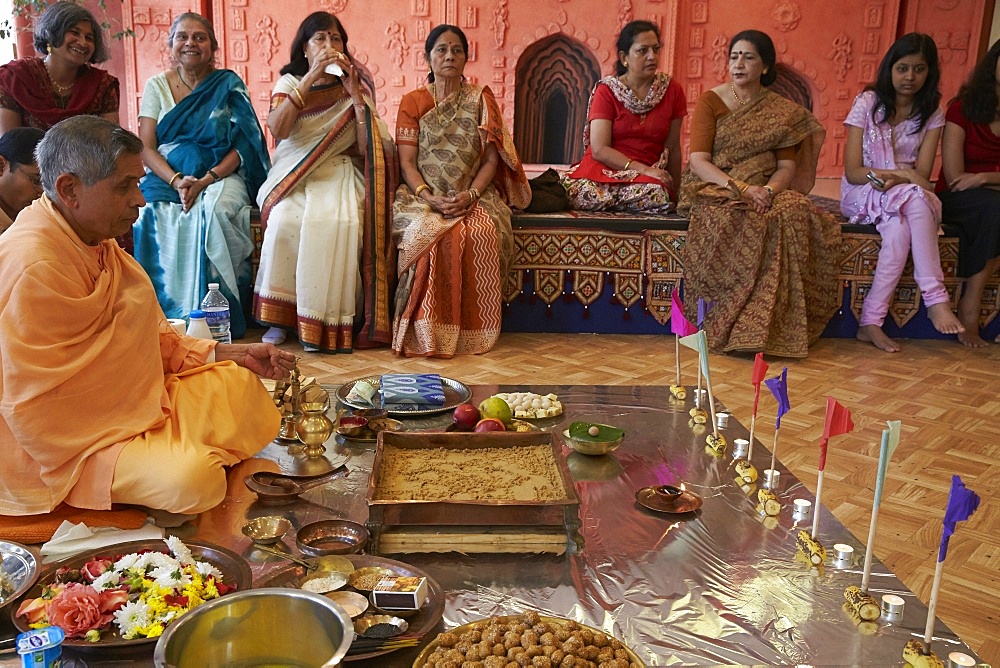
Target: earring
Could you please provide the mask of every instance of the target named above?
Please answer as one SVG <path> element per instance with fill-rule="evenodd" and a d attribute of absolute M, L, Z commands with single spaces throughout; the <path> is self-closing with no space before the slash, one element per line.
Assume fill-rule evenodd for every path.
<path fill-rule="evenodd" d="M 46 48 L 47 48 L 47 53 L 50 54 L 51 54 L 53 50 L 51 44 L 48 44 Z"/>

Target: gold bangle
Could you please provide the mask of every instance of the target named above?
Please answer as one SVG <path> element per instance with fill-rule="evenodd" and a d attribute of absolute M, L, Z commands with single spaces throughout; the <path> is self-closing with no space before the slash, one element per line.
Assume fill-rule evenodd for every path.
<path fill-rule="evenodd" d="M 422 191 L 426 189 L 426 190 L 430 190 L 430 187 L 425 183 L 417 187 L 414 192 L 414 196 L 419 198 Z"/>
<path fill-rule="evenodd" d="M 628 170 L 630 165 L 633 161 L 632 159 L 628 160 L 623 168 L 623 172 L 625 170 Z"/>
<path fill-rule="evenodd" d="M 178 171 L 179 172 L 175 172 L 168 182 L 168 186 L 172 188 L 173 186 L 174 181 L 178 178 L 182 176 L 182 174 Z"/>
<path fill-rule="evenodd" d="M 304 109 L 305 105 L 304 99 L 302 95 L 297 86 L 293 85 L 292 90 L 295 95 L 298 99 L 299 103 L 298 108 L 300 109 Z"/>
<path fill-rule="evenodd" d="M 469 187 L 468 191 L 473 202 L 480 199 L 481 195 L 479 191 L 474 187 Z"/>

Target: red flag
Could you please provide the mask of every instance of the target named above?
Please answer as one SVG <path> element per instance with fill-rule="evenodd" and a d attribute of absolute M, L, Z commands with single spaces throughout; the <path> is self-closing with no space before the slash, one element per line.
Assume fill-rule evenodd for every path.
<path fill-rule="evenodd" d="M 764 360 L 762 352 L 758 352 L 755 357 L 752 378 L 752 385 L 755 387 L 753 409 L 753 415 L 756 416 L 757 412 L 760 394 L 760 384 L 764 379 L 769 366 Z"/>
<path fill-rule="evenodd" d="M 821 449 L 819 466 L 819 470 L 824 470 L 826 461 L 828 441 L 831 437 L 851 432 L 854 428 L 854 424 L 851 418 L 850 411 L 838 402 L 832 397 L 828 397 L 825 424 L 821 445 Z"/>

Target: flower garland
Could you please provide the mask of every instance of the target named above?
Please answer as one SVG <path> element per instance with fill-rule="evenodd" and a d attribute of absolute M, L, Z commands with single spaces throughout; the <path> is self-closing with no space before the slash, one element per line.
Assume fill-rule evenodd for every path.
<path fill-rule="evenodd" d="M 36 629 L 52 625 L 61 627 L 69 638 L 84 638 L 95 643 L 114 621 L 122 639 L 151 638 L 161 635 L 168 624 L 181 615 L 203 603 L 236 589 L 223 583 L 222 573 L 211 563 L 195 560 L 189 548 L 177 537 L 169 537 L 164 540 L 173 556 L 155 551 L 128 554 L 114 558 L 98 558 L 88 562 L 80 570 L 60 568 L 53 583 L 44 587 L 40 597 L 23 601 L 16 615 L 26 617 L 31 628 Z"/>

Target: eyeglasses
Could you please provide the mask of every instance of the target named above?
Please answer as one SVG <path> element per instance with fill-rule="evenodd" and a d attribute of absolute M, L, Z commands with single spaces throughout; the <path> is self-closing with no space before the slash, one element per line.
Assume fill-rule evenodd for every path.
<path fill-rule="evenodd" d="M 42 181 L 40 176 L 31 175 L 24 171 L 20 169 L 16 169 L 15 172 L 23 176 L 31 185 L 37 189 L 41 189 L 43 186 Z"/>

